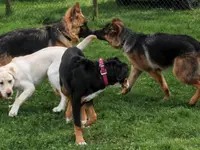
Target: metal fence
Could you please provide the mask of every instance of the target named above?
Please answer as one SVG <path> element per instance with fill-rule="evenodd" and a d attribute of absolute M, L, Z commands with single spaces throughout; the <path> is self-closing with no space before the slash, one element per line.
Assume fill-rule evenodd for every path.
<path fill-rule="evenodd" d="M 200 0 L 115 0 L 115 1 L 118 5 L 122 5 L 130 7 L 133 6 L 131 7 L 148 8 L 156 8 L 173 9 L 192 9 L 198 7 L 199 7 L 200 3 Z"/>
<path fill-rule="evenodd" d="M 175 9 L 173 10 L 179 9 L 183 10 L 188 9 L 198 8 L 200 5 L 200 0 L 84 0 L 86 1 L 90 1 L 93 13 L 94 16 L 98 15 L 98 4 L 101 2 L 110 1 L 115 2 L 115 4 L 119 7 L 125 7 L 128 9 L 142 8 L 143 9 L 152 9 L 156 8 L 163 9 Z M 66 3 L 69 1 L 65 0 L 0 0 L 0 5 L 1 3 L 5 5 L 5 14 L 9 15 L 12 11 L 16 11 L 22 8 L 18 8 L 16 1 L 17 2 L 37 2 L 39 7 L 40 4 L 45 2 L 47 5 L 53 2 L 55 2 L 59 3 L 59 1 L 62 6 L 64 1 Z M 25 9 L 29 9 L 29 8 L 23 8 Z M 30 6 L 30 8 L 31 9 L 32 6 Z"/>

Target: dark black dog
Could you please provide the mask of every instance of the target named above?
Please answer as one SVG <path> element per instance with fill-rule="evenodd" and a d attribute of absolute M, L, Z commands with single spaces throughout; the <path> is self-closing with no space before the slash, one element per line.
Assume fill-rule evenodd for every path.
<path fill-rule="evenodd" d="M 85 17 L 83 15 L 80 8 L 79 3 L 77 3 L 72 7 L 68 9 L 65 15 L 62 20 L 54 24 L 50 25 L 40 28 L 36 28 L 18 29 L 9 32 L 2 35 L 0 35 L 0 65 L 4 65 L 8 63 L 12 58 L 17 56 L 21 56 L 33 53 L 43 48 L 50 46 L 61 46 L 72 47 L 72 43 L 76 43 L 79 42 L 79 38 L 88 36 L 88 35 L 92 33 L 87 26 L 87 22 Z"/>
<path fill-rule="evenodd" d="M 173 65 L 173 72 L 176 76 L 181 82 L 195 86 L 197 90 L 194 96 L 190 99 L 190 104 L 195 104 L 200 96 L 200 48 L 200 44 L 197 40 L 190 36 L 177 34 L 157 33 L 152 34 L 148 34 L 136 33 L 125 27 L 120 19 L 115 19 L 110 23 L 108 24 L 102 29 L 94 32 L 97 38 L 108 41 L 112 47 L 123 49 L 121 51 L 125 52 L 128 58 L 132 65 L 132 69 L 128 80 L 126 88 L 121 93 L 127 93 L 134 84 L 139 76 L 143 71 L 147 72 L 160 84 L 162 89 L 165 93 L 165 99 L 167 99 L 170 95 L 169 89 L 164 77 L 161 73 L 161 71 Z"/>
<path fill-rule="evenodd" d="M 76 143 L 81 145 L 86 144 L 83 138 L 80 119 L 80 113 L 81 105 L 83 97 L 85 97 L 89 95 L 105 88 L 106 87 L 104 81 L 103 77 L 100 73 L 99 61 L 92 61 L 86 58 L 80 49 L 76 47 L 68 48 L 68 49 L 64 54 L 62 58 L 59 70 L 60 76 L 60 82 L 62 91 L 71 101 L 72 105 L 72 109 L 74 120 L 75 125 L 74 126 L 76 139 Z M 104 66 L 107 71 L 108 85 L 114 85 L 116 82 L 121 84 L 125 82 L 125 80 L 128 76 L 128 68 L 127 64 L 122 62 L 117 58 L 111 58 L 104 61 Z M 93 105 L 89 105 L 88 112 L 89 119 L 85 126 L 91 125 L 95 121 L 96 115 L 94 110 Z"/>

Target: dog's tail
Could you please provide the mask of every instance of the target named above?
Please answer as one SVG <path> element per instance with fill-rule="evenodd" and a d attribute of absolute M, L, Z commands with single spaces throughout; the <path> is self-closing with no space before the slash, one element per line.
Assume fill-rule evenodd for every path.
<path fill-rule="evenodd" d="M 76 47 L 83 51 L 88 45 L 92 40 L 98 38 L 94 35 L 90 35 L 88 36 L 84 39 L 82 39 L 84 40 L 80 42 Z"/>

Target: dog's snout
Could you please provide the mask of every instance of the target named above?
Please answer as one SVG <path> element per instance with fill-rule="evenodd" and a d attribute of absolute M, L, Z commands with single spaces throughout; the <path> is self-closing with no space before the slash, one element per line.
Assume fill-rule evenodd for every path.
<path fill-rule="evenodd" d="M 9 91 L 8 89 L 6 93 L 8 98 L 9 97 L 12 95 L 12 91 L 9 89 Z"/>

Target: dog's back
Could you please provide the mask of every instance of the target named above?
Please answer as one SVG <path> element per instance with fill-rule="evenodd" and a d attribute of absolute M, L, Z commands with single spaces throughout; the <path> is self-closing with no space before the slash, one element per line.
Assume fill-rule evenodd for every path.
<path fill-rule="evenodd" d="M 9 32 L 0 36 L 0 54 L 2 54 L 6 53 L 11 56 L 14 57 L 21 56 L 33 53 L 38 50 L 48 46 L 48 45 L 50 38 L 50 34 L 48 30 L 48 28 L 43 28 L 39 29 L 35 28 L 28 28 L 26 29 L 20 29 Z"/>
<path fill-rule="evenodd" d="M 82 59 L 85 57 L 84 56 L 83 52 L 82 52 L 89 43 L 94 39 L 96 39 L 96 36 L 92 35 L 91 35 L 87 37 L 75 47 L 69 48 L 68 49 L 63 55 L 61 61 L 59 70 L 60 76 L 60 80 L 61 88 L 64 84 L 65 88 L 67 88 L 67 84 L 66 81 L 70 79 L 68 78 L 71 78 L 71 76 L 70 74 L 73 69 L 77 65 L 81 65 L 77 62 Z"/>

